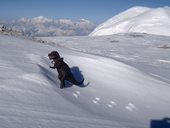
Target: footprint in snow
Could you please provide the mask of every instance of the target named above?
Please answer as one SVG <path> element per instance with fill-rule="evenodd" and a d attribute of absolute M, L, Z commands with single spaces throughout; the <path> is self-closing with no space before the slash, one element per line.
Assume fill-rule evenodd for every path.
<path fill-rule="evenodd" d="M 128 103 L 127 107 L 126 105 L 125 108 L 126 109 L 129 111 L 133 111 L 137 109 L 135 105 L 131 103 Z"/>
<path fill-rule="evenodd" d="M 116 102 L 112 101 L 110 101 L 109 104 L 106 105 L 110 108 L 114 108 L 112 107 L 117 105 Z"/>
<path fill-rule="evenodd" d="M 95 104 L 98 104 L 100 100 L 100 98 L 99 97 L 95 97 L 95 99 L 91 101 Z"/>
<path fill-rule="evenodd" d="M 79 91 L 75 91 L 73 94 L 74 97 L 77 98 L 79 97 L 80 93 Z"/>
<path fill-rule="evenodd" d="M 113 108 L 113 105 L 109 104 L 106 105 L 110 108 Z"/>

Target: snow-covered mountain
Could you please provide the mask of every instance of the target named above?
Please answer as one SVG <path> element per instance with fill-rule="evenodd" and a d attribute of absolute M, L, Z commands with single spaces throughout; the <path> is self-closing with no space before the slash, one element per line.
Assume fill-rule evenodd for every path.
<path fill-rule="evenodd" d="M 9 28 L 12 29 L 16 30 L 21 31 L 27 36 L 68 36 L 79 35 L 77 36 L 84 35 L 88 35 L 96 26 L 97 25 L 88 20 L 82 19 L 76 20 L 78 21 L 73 21 L 69 19 L 63 19 L 55 20 L 41 16 L 37 17 L 31 18 L 26 18 L 24 17 L 18 20 L 6 21 L 0 21 L 0 23 Z"/>
<path fill-rule="evenodd" d="M 170 69 L 169 65 L 170 61 L 169 48 L 170 37 L 148 35 L 142 34 L 131 34 L 129 35 L 118 35 L 102 37 L 69 37 L 41 38 L 48 41 L 48 43 L 40 43 L 28 40 L 8 36 L 0 35 L 0 118 L 0 128 L 7 128 L 65 128 L 71 127 L 74 128 L 150 128 L 150 120 L 158 120 L 166 117 L 170 117 Z M 83 76 L 85 79 L 84 87 L 74 86 L 68 87 L 64 89 L 59 89 L 59 83 L 56 70 L 49 69 L 50 62 L 46 55 L 53 50 L 57 50 L 72 69 L 74 76 L 78 79 Z"/>
<path fill-rule="evenodd" d="M 110 35 L 118 33 L 126 33 L 130 32 L 145 33 L 160 35 L 165 35 L 170 36 L 170 7 L 155 8 L 139 7 L 138 6 L 129 9 L 113 17 L 100 25 L 91 33 L 88 35 L 93 36 Z"/>

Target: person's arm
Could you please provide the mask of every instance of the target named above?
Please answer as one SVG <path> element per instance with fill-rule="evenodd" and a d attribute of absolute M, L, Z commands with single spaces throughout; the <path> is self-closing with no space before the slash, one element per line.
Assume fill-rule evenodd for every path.
<path fill-rule="evenodd" d="M 53 66 L 49 66 L 49 68 L 55 69 L 57 67 Z"/>

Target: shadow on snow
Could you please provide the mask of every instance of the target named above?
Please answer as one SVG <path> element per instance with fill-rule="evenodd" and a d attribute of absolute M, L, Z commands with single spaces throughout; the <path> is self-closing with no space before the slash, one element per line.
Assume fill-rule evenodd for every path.
<path fill-rule="evenodd" d="M 57 85 L 55 86 L 59 85 L 59 81 L 57 75 L 54 74 L 46 68 L 39 64 L 38 63 L 38 67 L 40 68 L 41 75 L 42 73 L 44 77 L 45 76 L 50 82 L 51 83 L 54 85 Z M 80 68 L 75 66 L 71 68 L 71 71 L 73 75 L 77 81 L 81 81 L 84 77 L 81 72 L 83 72 L 78 69 Z M 65 89 L 66 88 L 71 87 L 73 84 L 67 81 L 65 81 L 66 85 Z M 89 85 L 89 81 L 87 84 L 84 84 L 84 83 L 80 85 L 76 85 L 76 86 L 81 87 L 87 87 Z"/>

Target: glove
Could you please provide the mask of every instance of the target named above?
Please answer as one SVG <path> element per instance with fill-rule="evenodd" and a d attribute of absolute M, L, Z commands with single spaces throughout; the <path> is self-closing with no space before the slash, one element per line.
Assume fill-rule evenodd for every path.
<path fill-rule="evenodd" d="M 49 66 L 49 68 L 55 69 L 55 67 L 53 66 Z"/>
<path fill-rule="evenodd" d="M 50 62 L 53 64 L 56 62 L 52 61 Z"/>

